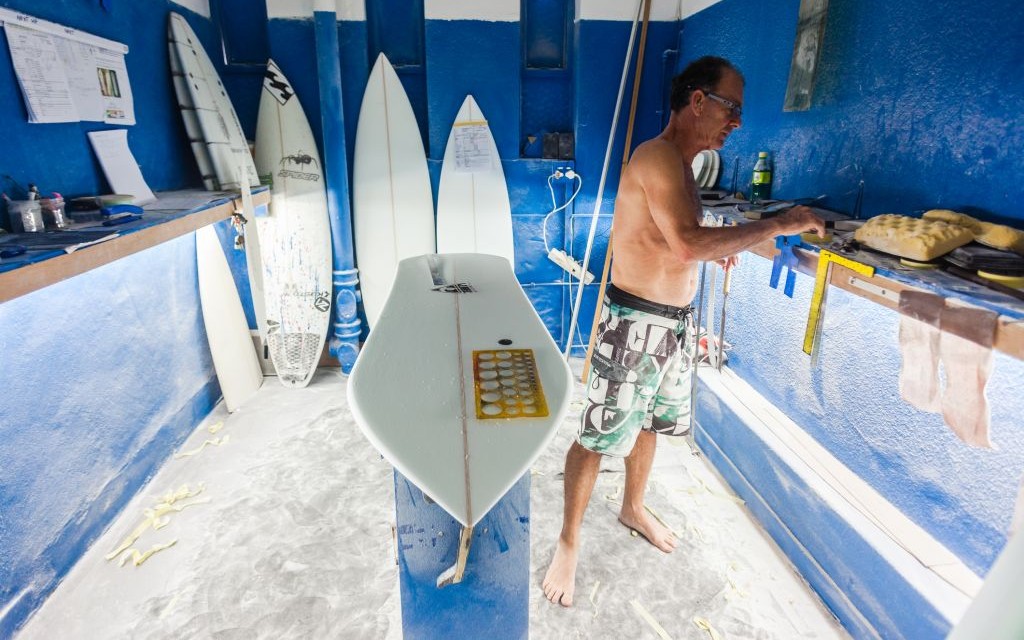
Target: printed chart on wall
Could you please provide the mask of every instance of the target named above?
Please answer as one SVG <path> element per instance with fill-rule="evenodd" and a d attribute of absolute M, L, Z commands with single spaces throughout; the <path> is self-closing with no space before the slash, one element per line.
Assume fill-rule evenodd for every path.
<path fill-rule="evenodd" d="M 54 123 L 92 121 L 133 126 L 136 122 L 131 88 L 125 63 L 126 45 L 8 9 L 0 8 L 0 22 L 4 26 L 12 61 L 31 123 Z"/>
<path fill-rule="evenodd" d="M 439 184 L 437 210 L 437 245 L 439 253 L 475 252 L 502 256 L 514 265 L 514 243 L 510 203 L 507 186 L 496 144 L 484 115 L 472 95 L 466 97 L 453 123 L 446 148 Z"/>

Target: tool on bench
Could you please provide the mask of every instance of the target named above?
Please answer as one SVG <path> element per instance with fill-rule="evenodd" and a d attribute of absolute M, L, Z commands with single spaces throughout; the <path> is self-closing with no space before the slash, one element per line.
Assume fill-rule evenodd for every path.
<path fill-rule="evenodd" d="M 746 218 L 754 220 L 768 218 L 799 205 L 811 206 L 825 199 L 826 195 L 823 194 L 816 197 L 777 201 L 768 205 L 740 205 L 738 208 Z"/>
<path fill-rule="evenodd" d="M 814 286 L 805 334 L 803 347 L 803 351 L 812 357 L 812 366 L 816 365 L 820 348 L 820 340 L 827 294 L 827 288 L 831 280 L 832 268 L 834 264 L 839 264 L 863 276 L 870 277 L 874 275 L 874 267 L 860 263 L 826 250 L 821 250 L 819 257 Z"/>
<path fill-rule="evenodd" d="M 694 419 L 696 408 L 697 386 L 697 373 L 700 356 L 700 333 L 703 317 L 704 287 L 706 278 L 707 262 L 702 262 L 698 290 L 696 313 L 697 313 L 694 336 L 696 343 L 693 347 L 693 356 L 690 363 L 691 386 L 690 403 L 690 428 L 686 436 L 687 443 L 693 455 L 699 455 L 699 450 L 696 445 L 695 440 Z"/>
<path fill-rule="evenodd" d="M 712 265 L 708 290 L 708 301 L 707 305 L 708 311 L 705 336 L 707 357 L 709 364 L 717 369 L 719 364 L 716 359 L 720 354 L 716 349 L 715 342 L 714 319 L 717 271 Z M 720 227 L 724 225 L 724 217 L 706 212 L 704 218 L 703 227 Z M 699 357 L 700 343 L 699 336 L 701 328 L 698 324 L 698 336 L 697 353 Z"/>
<path fill-rule="evenodd" d="M 722 300 L 722 309 L 718 341 L 718 359 L 716 365 L 717 369 L 720 373 L 724 359 L 726 314 L 732 274 L 734 266 L 725 269 L 725 274 L 723 283 Z"/>
<path fill-rule="evenodd" d="M 801 244 L 801 239 L 799 235 L 792 236 L 777 236 L 776 241 L 776 246 L 779 250 L 778 254 L 774 257 L 770 279 L 770 287 L 778 288 L 779 277 L 783 268 L 788 269 L 784 287 L 784 294 L 792 299 L 795 280 L 795 275 L 799 260 L 793 249 Z"/>
<path fill-rule="evenodd" d="M 24 245 L 16 244 L 5 244 L 0 249 L 0 258 L 11 258 L 26 253 L 27 249 Z"/>
<path fill-rule="evenodd" d="M 117 204 L 100 209 L 104 220 L 102 226 L 112 226 L 126 223 L 141 219 L 144 210 L 139 206 L 128 204 Z"/>

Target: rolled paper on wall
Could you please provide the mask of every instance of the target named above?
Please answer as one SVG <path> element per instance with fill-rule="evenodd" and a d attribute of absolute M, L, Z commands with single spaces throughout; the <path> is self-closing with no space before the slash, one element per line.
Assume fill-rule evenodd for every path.
<path fill-rule="evenodd" d="M 899 375 L 899 387 L 901 398 L 921 411 L 937 413 L 941 410 L 938 373 L 940 337 L 939 325 L 944 302 L 941 297 L 928 293 L 907 290 L 901 293 L 899 304 L 900 317 L 899 342 L 902 360 Z"/>
<path fill-rule="evenodd" d="M 990 416 L 986 393 L 986 387 L 992 368 L 992 348 L 998 317 L 995 312 L 974 308 L 946 306 L 941 314 L 940 360 L 945 370 L 946 385 L 942 393 L 942 412 L 946 423 L 960 439 L 971 445 L 992 448 L 989 436 Z"/>

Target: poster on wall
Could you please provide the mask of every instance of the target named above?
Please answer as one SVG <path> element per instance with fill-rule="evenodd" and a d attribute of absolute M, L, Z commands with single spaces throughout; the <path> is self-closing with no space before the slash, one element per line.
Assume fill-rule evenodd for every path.
<path fill-rule="evenodd" d="M 798 16 L 797 30 L 783 110 L 788 111 L 801 111 L 808 110 L 811 104 L 822 42 L 824 35 L 828 4 L 828 0 L 801 0 Z"/>
<path fill-rule="evenodd" d="M 92 121 L 110 124 L 135 125 L 135 118 L 132 94 L 125 62 L 126 46 L 122 44 L 20 13 L 0 8 L 0 22 L 5 28 L 12 61 L 31 123 L 50 123 Z"/>

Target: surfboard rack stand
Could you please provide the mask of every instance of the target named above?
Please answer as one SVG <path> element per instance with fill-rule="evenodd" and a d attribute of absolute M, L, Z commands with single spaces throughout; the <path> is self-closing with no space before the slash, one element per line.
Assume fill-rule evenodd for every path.
<path fill-rule="evenodd" d="M 460 535 L 458 550 L 455 564 L 443 572 L 438 576 L 436 584 L 439 589 L 453 584 L 457 584 L 461 582 L 463 578 L 472 540 L 473 526 L 467 526 L 462 528 Z"/>

